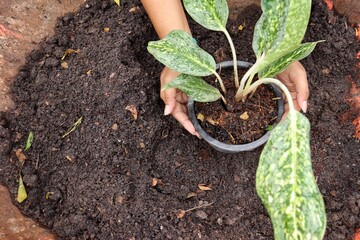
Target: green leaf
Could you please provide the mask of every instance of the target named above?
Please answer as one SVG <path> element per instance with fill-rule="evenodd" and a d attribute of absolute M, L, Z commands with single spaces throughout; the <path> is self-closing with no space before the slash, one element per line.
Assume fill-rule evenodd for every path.
<path fill-rule="evenodd" d="M 295 61 L 300 60 L 306 57 L 313 51 L 315 47 L 318 42 L 312 42 L 310 43 L 306 43 L 302 44 L 297 48 L 293 51 L 283 56 L 266 67 L 261 71 L 259 73 L 260 78 L 272 77 L 286 69 L 288 65 Z"/>
<path fill-rule="evenodd" d="M 216 31 L 224 31 L 228 19 L 229 11 L 228 6 L 226 0 L 183 0 L 184 6 L 186 10 L 193 19 L 198 23 L 204 27 L 211 30 Z"/>
<path fill-rule="evenodd" d="M 120 0 L 114 0 L 115 3 L 119 6 L 120 6 Z"/>
<path fill-rule="evenodd" d="M 218 89 L 214 87 L 207 83 L 199 77 L 183 74 L 182 74 L 164 86 L 162 90 L 165 90 L 170 88 L 174 88 L 174 87 L 179 89 L 185 93 L 195 101 L 200 102 L 212 102 L 218 100 L 221 96 L 221 94 Z"/>
<path fill-rule="evenodd" d="M 27 195 L 25 187 L 23 183 L 23 181 L 21 176 L 20 174 L 19 180 L 19 184 L 17 197 L 17 201 L 20 203 L 22 203 L 27 197 Z"/>
<path fill-rule="evenodd" d="M 34 135 L 32 131 L 30 131 L 25 145 L 24 151 L 27 151 L 31 146 L 33 141 Z"/>
<path fill-rule="evenodd" d="M 307 239 L 311 240 L 322 239 L 325 231 L 326 223 L 326 214 L 323 200 L 316 183 L 313 173 L 311 163 L 309 137 L 310 126 L 309 122 L 305 116 L 298 112 L 290 111 L 285 119 L 276 126 L 273 130 L 268 141 L 263 150 L 260 158 L 256 176 L 256 189 L 270 216 L 273 226 L 275 239 Z"/>
<path fill-rule="evenodd" d="M 259 70 L 281 57 L 297 48 L 300 44 L 305 34 L 310 16 L 311 10 L 311 0 L 263 0 L 262 3 L 263 13 L 260 19 L 256 25 L 253 41 L 253 48 L 258 58 L 263 54 L 265 54 L 265 58 L 259 68 Z"/>
<path fill-rule="evenodd" d="M 253 49 L 255 53 L 258 58 L 263 54 L 273 47 L 277 47 L 280 43 L 280 40 L 284 38 L 285 33 L 286 13 L 288 8 L 290 4 L 290 0 L 274 0 L 272 1 L 266 0 L 261 1 L 262 14 L 256 25 L 254 30 L 253 41 Z"/>
<path fill-rule="evenodd" d="M 215 73 L 216 65 L 214 58 L 208 53 L 203 50 L 195 43 L 190 35 L 184 31 L 180 30 L 174 30 L 161 40 L 157 41 L 150 41 L 147 48 L 150 53 L 160 62 L 171 69 L 183 73 L 196 76 L 206 76 L 211 75 L 214 71 Z"/>

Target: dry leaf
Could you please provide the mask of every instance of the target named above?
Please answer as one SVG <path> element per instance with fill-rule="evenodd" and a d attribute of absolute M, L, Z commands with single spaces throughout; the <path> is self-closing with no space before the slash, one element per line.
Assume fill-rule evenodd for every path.
<path fill-rule="evenodd" d="M 157 186 L 158 182 L 158 179 L 157 178 L 153 178 L 152 181 L 151 186 L 152 184 L 152 188 L 153 187 Z"/>
<path fill-rule="evenodd" d="M 25 187 L 23 183 L 23 181 L 21 176 L 20 174 L 19 180 L 19 184 L 18 191 L 17 200 L 20 204 L 21 203 L 27 198 L 27 195 Z"/>
<path fill-rule="evenodd" d="M 186 211 L 181 209 L 176 211 L 175 212 L 175 213 L 178 219 L 179 218 L 183 218 L 185 216 L 186 212 Z"/>
<path fill-rule="evenodd" d="M 125 111 L 126 110 L 130 111 L 133 116 L 134 120 L 137 120 L 138 114 L 137 110 L 135 105 L 129 105 L 125 107 Z"/>
<path fill-rule="evenodd" d="M 212 116 L 208 116 L 207 118 L 206 116 L 206 121 L 210 123 L 212 125 L 219 125 L 219 121 L 213 119 Z"/>
<path fill-rule="evenodd" d="M 141 9 L 137 6 L 132 8 L 128 11 L 131 13 L 139 11 Z"/>
<path fill-rule="evenodd" d="M 23 154 L 22 149 L 18 149 L 15 153 L 16 157 L 17 157 L 21 164 L 22 165 L 23 165 L 26 159 L 26 156 Z"/>
<path fill-rule="evenodd" d="M 145 145 L 142 141 L 140 144 L 140 148 L 145 148 Z"/>
<path fill-rule="evenodd" d="M 109 32 L 110 30 L 110 28 L 106 27 L 104 28 L 104 32 Z"/>
<path fill-rule="evenodd" d="M 196 197 L 197 195 L 197 194 L 193 192 L 189 192 L 187 195 L 186 199 L 193 198 L 191 197 Z"/>
<path fill-rule="evenodd" d="M 235 138 L 233 137 L 231 133 L 227 131 L 228 134 L 232 143 L 235 144 L 236 144 Z"/>
<path fill-rule="evenodd" d="M 115 131 L 118 129 L 118 123 L 117 125 L 116 123 L 112 125 L 111 129 Z"/>
<path fill-rule="evenodd" d="M 207 186 L 204 184 L 198 184 L 199 189 L 203 191 L 211 191 L 212 190 L 211 185 L 212 184 L 207 185 Z"/>
<path fill-rule="evenodd" d="M 246 25 L 245 22 L 243 23 L 238 26 L 238 30 L 241 31 L 245 28 Z"/>
<path fill-rule="evenodd" d="M 243 120 L 248 120 L 249 118 L 249 116 L 247 112 L 244 112 L 244 113 L 240 115 L 240 118 Z"/>
<path fill-rule="evenodd" d="M 89 70 L 85 73 L 89 76 L 92 74 L 92 70 Z"/>
<path fill-rule="evenodd" d="M 205 117 L 202 113 L 198 113 L 197 118 L 199 120 L 202 122 L 204 121 Z"/>
<path fill-rule="evenodd" d="M 68 69 L 68 63 L 64 61 L 61 62 L 61 67 L 65 68 L 63 69 Z"/>
<path fill-rule="evenodd" d="M 61 59 L 62 60 L 64 60 L 66 56 L 72 53 L 79 53 L 80 51 L 81 50 L 67 49 L 64 53 Z"/>
<path fill-rule="evenodd" d="M 64 156 L 70 161 L 73 162 L 74 161 L 72 157 L 68 155 Z"/>

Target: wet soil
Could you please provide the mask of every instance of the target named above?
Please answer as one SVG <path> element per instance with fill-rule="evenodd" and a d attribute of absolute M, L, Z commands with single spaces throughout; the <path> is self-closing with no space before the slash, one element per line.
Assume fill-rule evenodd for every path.
<path fill-rule="evenodd" d="M 162 67 L 146 51 L 146 43 L 157 38 L 139 1 L 126 1 L 120 9 L 107 1 L 89 0 L 76 14 L 68 14 L 58 21 L 54 37 L 39 45 L 39 49 L 30 54 L 13 85 L 13 92 L 17 107 L 15 112 L 0 115 L 0 182 L 8 186 L 14 200 L 17 192 L 19 173 L 23 176 L 28 198 L 18 206 L 24 214 L 30 216 L 53 231 L 61 239 L 273 239 L 270 220 L 255 191 L 255 173 L 261 149 L 238 154 L 223 154 L 212 149 L 203 141 L 187 133 L 173 118 L 162 115 L 164 105 L 159 97 L 159 74 Z M 356 54 L 360 49 L 353 29 L 346 24 L 346 19 L 336 15 L 330 16 L 322 1 L 314 0 L 312 15 L 305 41 L 327 40 L 318 46 L 312 55 L 302 61 L 308 72 L 311 93 L 307 115 L 311 123 L 311 145 L 314 174 L 325 201 L 328 219 L 325 240 L 351 239 L 356 229 L 360 228 L 360 143 L 353 137 L 354 129 L 350 122 L 355 116 L 346 102 L 351 78 L 359 85 L 356 70 Z M 254 25 L 260 14 L 259 8 L 248 8 L 240 17 L 229 23 L 230 34 L 234 37 L 240 59 L 253 62 L 255 57 L 251 50 L 251 37 Z M 226 40 L 220 33 L 211 33 L 194 24 L 192 28 L 200 46 L 213 53 L 218 62 L 230 58 Z M 31 147 L 25 154 L 27 159 L 21 167 L 14 151 L 23 148 L 30 130 L 36 136 Z M 64 52 L 69 48 L 81 51 L 66 56 L 67 69 L 62 67 L 60 60 Z M 61 137 L 81 116 L 83 122 L 66 137 Z M 189 211 L 180 219 L 178 209 L 188 210 L 196 206 L 204 207 Z M 211 191 L 199 191 L 199 184 L 211 185 Z M 128 109 L 132 105 L 137 111 L 137 119 Z M 238 30 L 239 24 L 246 24 L 242 31 Z"/>

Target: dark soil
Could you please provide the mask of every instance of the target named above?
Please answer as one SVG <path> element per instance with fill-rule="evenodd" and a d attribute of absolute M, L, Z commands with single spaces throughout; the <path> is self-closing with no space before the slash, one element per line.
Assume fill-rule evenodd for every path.
<path fill-rule="evenodd" d="M 147 41 L 157 39 L 150 23 L 138 1 L 125 1 L 120 9 L 108 1 L 88 0 L 78 13 L 67 15 L 58 21 L 55 36 L 43 42 L 38 49 L 29 55 L 14 84 L 13 91 L 17 104 L 16 112 L 3 114 L 0 121 L 0 182 L 8 186 L 14 198 L 17 192 L 19 172 L 23 177 L 29 197 L 21 204 L 16 203 L 23 213 L 33 218 L 50 229 L 62 239 L 272 239 L 273 235 L 270 220 L 255 191 L 255 174 L 261 149 L 237 154 L 223 154 L 212 149 L 204 142 L 186 132 L 173 118 L 162 116 L 164 104 L 159 97 L 159 75 L 162 67 L 146 51 Z M 353 29 L 346 24 L 346 19 L 336 15 L 330 16 L 322 0 L 314 0 L 312 17 L 306 37 L 306 41 L 327 40 L 317 47 L 313 54 L 302 62 L 308 71 L 311 93 L 307 115 L 312 125 L 311 146 L 314 173 L 325 201 L 328 220 L 325 240 L 351 239 L 356 229 L 360 228 L 360 143 L 353 136 L 354 130 L 350 120 L 343 118 L 350 109 L 346 102 L 351 76 L 358 85 L 360 80 L 355 77 L 356 54 L 360 49 Z M 248 8 L 235 22 L 229 22 L 230 34 L 234 37 L 240 59 L 252 62 L 256 59 L 251 50 L 251 37 L 255 22 L 260 15 L 259 8 Z M 209 32 L 194 24 L 192 28 L 199 45 L 215 55 L 218 61 L 231 59 L 225 38 L 219 33 Z M 23 147 L 30 130 L 35 134 L 33 146 L 25 154 L 27 158 L 24 165 L 20 166 L 15 155 L 16 150 Z M 81 50 L 67 56 L 68 70 L 60 67 L 60 58 L 68 48 Z M 177 218 L 175 211 L 181 209 L 185 210 L 207 203 L 212 205 L 190 211 L 182 218 Z M 65 138 L 61 136 L 82 116 L 82 124 Z M 135 105 L 138 115 L 137 120 L 125 107 Z M 212 191 L 199 191 L 198 184 L 211 185 Z M 245 30 L 239 31 L 238 25 L 246 22 Z M 187 199 L 189 192 L 196 196 Z M 137 5 L 141 8 L 129 10 Z"/>
<path fill-rule="evenodd" d="M 252 96 L 248 96 L 246 101 L 237 102 L 234 98 L 236 91 L 233 78 L 233 68 L 221 70 L 221 75 L 224 76 L 224 85 L 226 86 L 227 92 L 225 96 L 226 102 L 225 105 L 221 99 L 217 101 L 208 103 L 195 103 L 195 113 L 202 128 L 212 137 L 222 142 L 229 144 L 243 144 L 252 142 L 258 139 L 264 135 L 266 131 L 272 128 L 277 119 L 278 114 L 277 107 L 277 97 L 270 87 L 265 85 L 261 85 Z M 246 72 L 240 71 L 240 77 Z"/>

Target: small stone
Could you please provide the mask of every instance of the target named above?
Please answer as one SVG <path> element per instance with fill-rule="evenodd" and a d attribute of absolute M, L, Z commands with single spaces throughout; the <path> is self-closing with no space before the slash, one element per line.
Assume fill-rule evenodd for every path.
<path fill-rule="evenodd" d="M 118 125 L 116 123 L 112 125 L 111 129 L 114 130 L 114 131 L 118 129 Z"/>
<path fill-rule="evenodd" d="M 199 218 L 204 220 L 208 218 L 208 215 L 202 210 L 197 210 L 195 213 L 195 215 Z"/>
<path fill-rule="evenodd" d="M 118 193 L 117 192 L 114 196 L 114 204 L 116 205 L 120 205 L 124 203 L 125 199 L 125 198 L 122 194 Z"/>

